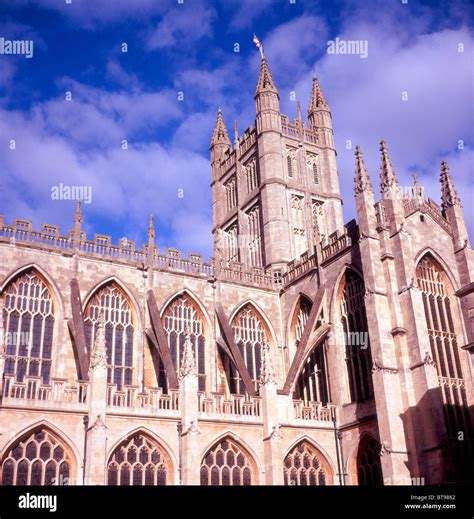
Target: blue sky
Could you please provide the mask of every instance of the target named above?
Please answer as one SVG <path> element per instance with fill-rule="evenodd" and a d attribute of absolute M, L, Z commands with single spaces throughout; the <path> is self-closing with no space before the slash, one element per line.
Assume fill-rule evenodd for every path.
<path fill-rule="evenodd" d="M 154 212 L 159 248 L 176 247 L 186 253 L 212 254 L 209 145 L 217 109 L 221 106 L 229 132 L 237 118 L 240 133 L 255 120 L 253 95 L 259 68 L 259 53 L 251 41 L 254 31 L 264 43 L 269 64 L 281 96 L 281 110 L 292 118 L 297 114 L 292 92 L 307 107 L 313 70 L 317 73 L 333 114 L 339 168 L 346 221 L 354 217 L 353 191 L 354 145 L 360 144 L 374 184 L 378 184 L 380 139 L 385 139 L 402 186 L 412 183 L 411 174 L 416 172 L 428 195 L 438 202 L 440 160 L 447 160 L 464 206 L 471 235 L 474 239 L 473 180 L 474 153 L 473 148 L 474 124 L 472 61 L 474 34 L 469 2 L 372 1 L 260 0 L 182 0 L 72 0 L 72 5 L 60 0 L 11 0 L 0 8 L 0 37 L 34 40 L 34 57 L 0 55 L 0 168 L 3 180 L 0 192 L 0 211 L 10 223 L 15 216 L 32 219 L 37 229 L 43 222 L 60 225 L 64 234 L 72 225 L 74 202 L 51 200 L 51 188 L 56 185 L 92 185 L 92 203 L 84 206 L 84 227 L 90 240 L 95 233 L 112 235 L 115 243 L 124 236 L 140 245 L 145 241 L 148 215 Z M 335 38 L 368 40 L 368 56 L 327 54 L 327 41 Z M 122 139 L 128 140 L 128 149 L 122 150 Z M 10 150 L 10 140 L 15 139 L 16 149 Z M 122 44 L 126 42 L 129 52 L 122 52 Z M 66 101 L 66 92 L 71 92 L 72 100 Z"/>

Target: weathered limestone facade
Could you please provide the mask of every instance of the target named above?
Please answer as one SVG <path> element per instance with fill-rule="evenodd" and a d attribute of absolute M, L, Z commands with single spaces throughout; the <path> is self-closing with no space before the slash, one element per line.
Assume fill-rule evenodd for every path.
<path fill-rule="evenodd" d="M 434 483 L 473 478 L 474 254 L 469 244 L 463 212 L 446 163 L 441 164 L 442 207 L 425 198 L 416 181 L 410 194 L 402 193 L 384 141 L 381 145 L 381 200 L 377 202 L 360 148 L 356 148 L 355 191 L 358 220 L 344 225 L 330 109 L 315 77 L 306 123 L 301 114 L 292 122 L 280 113 L 278 92 L 264 57 L 255 95 L 257 122 L 231 143 L 220 111 L 212 138 L 211 155 L 215 256 L 207 263 L 196 253 L 184 259 L 177 250 L 158 251 L 151 217 L 147 243 L 140 249 L 126 239 L 114 247 L 107 236 L 97 235 L 89 241 L 81 229 L 83 214 L 78 204 L 73 229 L 64 237 L 56 226 L 46 225 L 36 232 L 28 221 L 17 219 L 10 225 L 0 216 L 0 326 L 0 481 L 4 484 L 367 484 Z"/>

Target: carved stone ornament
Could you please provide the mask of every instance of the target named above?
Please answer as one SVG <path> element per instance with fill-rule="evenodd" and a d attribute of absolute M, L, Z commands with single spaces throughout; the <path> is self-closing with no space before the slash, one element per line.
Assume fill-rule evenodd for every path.
<path fill-rule="evenodd" d="M 271 431 L 270 437 L 275 440 L 279 440 L 282 438 L 281 429 L 281 425 L 282 424 L 278 423 L 273 427 L 272 433 Z"/>
<path fill-rule="evenodd" d="M 380 456 L 390 455 L 389 454 L 393 453 L 393 451 L 391 447 L 388 442 L 388 441 L 385 440 L 381 442 Z"/>
<path fill-rule="evenodd" d="M 89 430 L 96 429 L 107 429 L 107 427 L 104 422 L 101 414 L 98 414 L 96 419 L 94 423 L 89 427 Z"/>

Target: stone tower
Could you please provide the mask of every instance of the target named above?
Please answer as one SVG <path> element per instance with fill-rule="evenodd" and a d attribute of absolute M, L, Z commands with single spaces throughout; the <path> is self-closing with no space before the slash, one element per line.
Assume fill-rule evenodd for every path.
<path fill-rule="evenodd" d="M 225 262 L 241 263 L 246 266 L 280 269 L 309 250 L 311 254 L 317 242 L 342 234 L 344 229 L 333 133 L 331 113 L 316 76 L 313 81 L 308 113 L 309 126 L 303 118 L 298 102 L 297 118 L 291 122 L 280 111 L 279 94 L 265 57 L 263 57 L 255 94 L 256 120 L 240 137 L 236 132 L 233 148 L 229 140 L 221 112 L 219 111 L 211 144 L 213 215 L 216 257 Z"/>

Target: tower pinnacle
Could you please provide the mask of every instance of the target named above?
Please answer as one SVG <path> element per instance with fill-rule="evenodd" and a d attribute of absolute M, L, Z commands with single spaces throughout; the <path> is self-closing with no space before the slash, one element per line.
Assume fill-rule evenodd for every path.
<path fill-rule="evenodd" d="M 373 191 L 372 185 L 363 158 L 361 149 L 358 144 L 355 149 L 355 155 L 356 159 L 355 168 L 355 188 L 356 195 L 365 191 Z"/>
<path fill-rule="evenodd" d="M 99 365 L 105 367 L 107 366 L 107 354 L 106 350 L 105 327 L 105 323 L 103 311 L 100 311 L 98 318 L 95 338 L 91 354 L 90 365 L 90 369 L 92 369 Z"/>
<path fill-rule="evenodd" d="M 310 100 L 308 107 L 308 117 L 311 118 L 311 116 L 316 110 L 321 109 L 330 110 L 326 100 L 318 81 L 317 75 L 314 75 Z"/>
<path fill-rule="evenodd" d="M 262 358 L 262 364 L 260 380 L 259 381 L 261 385 L 272 384 L 276 384 L 276 379 L 268 343 L 265 341 L 263 345 Z"/>
<path fill-rule="evenodd" d="M 221 109 L 219 108 L 217 115 L 216 123 L 214 129 L 210 144 L 211 167 L 212 171 L 212 181 L 217 180 L 220 170 L 220 163 L 225 154 L 231 151 L 232 147 L 223 118 Z"/>
<path fill-rule="evenodd" d="M 396 189 L 398 186 L 398 180 L 390 159 L 385 141 L 383 139 L 380 143 L 381 159 L 380 175 L 381 189 L 382 193 L 388 188 L 395 186 Z"/>
<path fill-rule="evenodd" d="M 269 68 L 266 59 L 263 55 L 261 63 L 261 68 L 255 92 L 255 97 L 256 97 L 263 92 L 271 92 L 277 95 L 279 100 L 278 91 L 274 82 Z"/>
<path fill-rule="evenodd" d="M 190 331 L 187 326 L 184 331 L 185 331 L 185 339 L 183 349 L 183 355 L 181 363 L 180 374 L 181 377 L 185 377 L 189 375 L 197 376 L 198 373 L 197 370 L 193 347 L 190 337 Z"/>
<path fill-rule="evenodd" d="M 154 215 L 152 214 L 151 213 L 149 217 L 148 234 L 148 238 L 149 242 L 153 242 L 155 238 L 155 234 Z"/>
<path fill-rule="evenodd" d="M 223 118 L 221 109 L 219 108 L 217 116 L 216 122 L 211 141 L 211 146 L 218 144 L 223 144 L 231 146 L 231 144 L 226 128 Z"/>
<path fill-rule="evenodd" d="M 79 226 L 82 222 L 82 212 L 81 201 L 79 200 L 77 200 L 75 214 L 75 219 L 74 217 L 75 224 L 79 224 Z"/>
<path fill-rule="evenodd" d="M 451 176 L 449 172 L 449 167 L 446 161 L 441 161 L 441 171 L 440 178 L 442 194 L 441 198 L 442 200 L 442 205 L 444 212 L 449 206 L 461 205 L 461 202 L 453 183 Z"/>
<path fill-rule="evenodd" d="M 328 105 L 319 83 L 316 75 L 314 75 L 313 80 L 310 101 L 308 107 L 308 120 L 311 128 L 317 132 L 317 139 L 320 144 L 324 146 L 328 146 L 334 149 L 334 139 L 332 127 L 332 116 Z"/>

